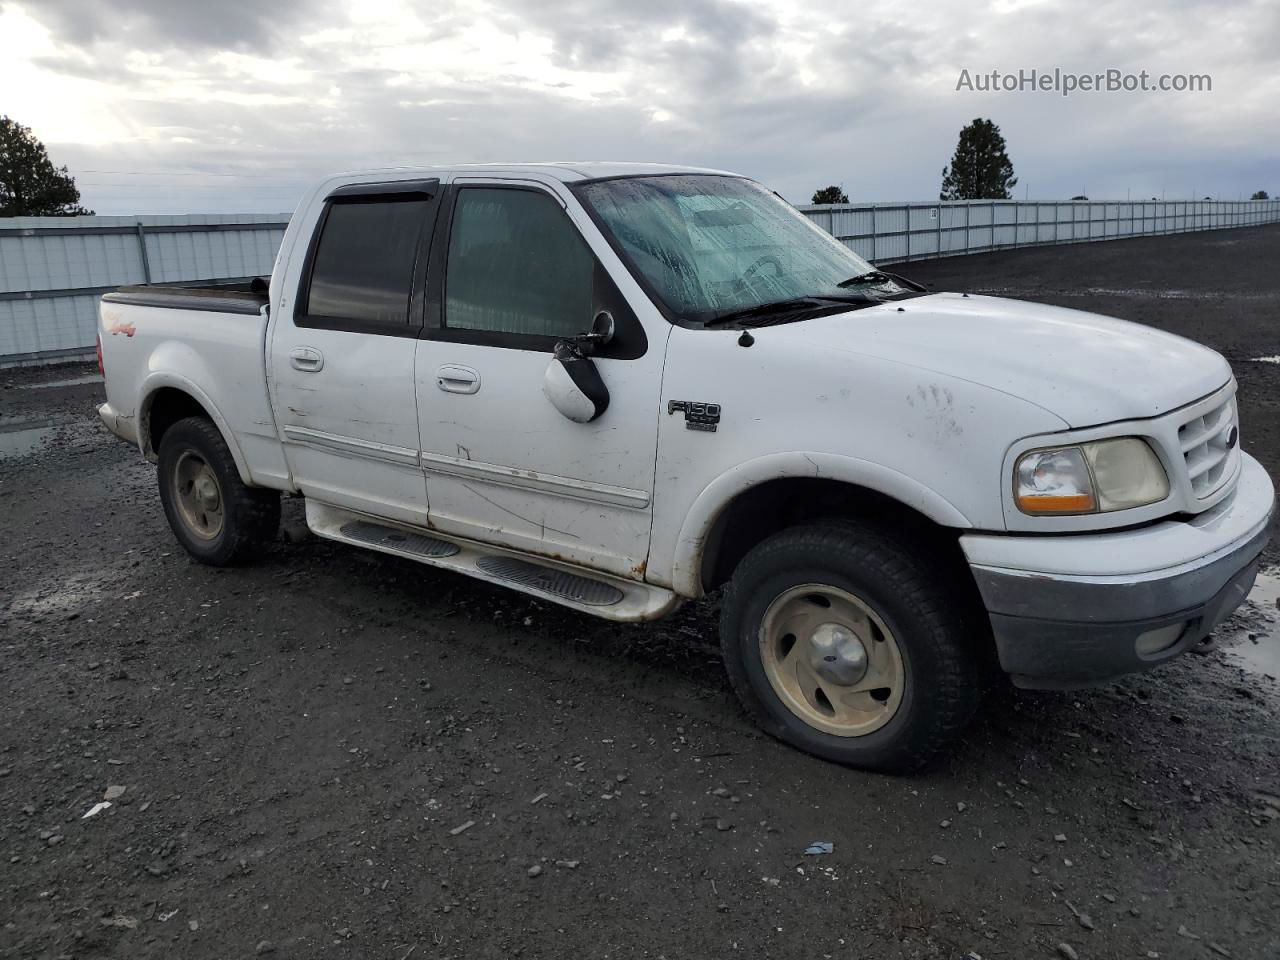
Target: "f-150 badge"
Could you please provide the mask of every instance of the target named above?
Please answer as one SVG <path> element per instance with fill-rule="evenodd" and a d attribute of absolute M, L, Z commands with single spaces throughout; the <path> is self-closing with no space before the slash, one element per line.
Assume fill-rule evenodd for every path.
<path fill-rule="evenodd" d="M 721 408 L 719 404 L 711 403 L 673 400 L 668 402 L 668 414 L 672 415 L 678 411 L 683 411 L 685 415 L 686 429 L 710 432 L 715 432 L 721 416 Z"/>

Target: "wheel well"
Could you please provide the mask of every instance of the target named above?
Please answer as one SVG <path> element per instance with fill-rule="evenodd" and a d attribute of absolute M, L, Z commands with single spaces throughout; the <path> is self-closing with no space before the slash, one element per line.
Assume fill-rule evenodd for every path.
<path fill-rule="evenodd" d="M 716 589 L 729 580 L 738 564 L 753 547 L 782 530 L 805 522 L 852 520 L 874 524 L 910 545 L 938 577 L 939 586 L 950 593 L 984 668 L 984 683 L 995 683 L 1003 676 L 998 663 L 988 614 L 960 544 L 958 531 L 938 524 L 914 509 L 878 491 L 835 480 L 815 478 L 780 478 L 752 488 L 737 496 L 717 518 L 707 538 L 702 560 L 701 574 L 704 591 Z"/>
<path fill-rule="evenodd" d="M 746 554 L 765 539 L 786 528 L 807 522 L 825 519 L 854 519 L 873 522 L 892 529 L 896 534 L 943 556 L 953 554 L 956 562 L 964 562 L 956 534 L 893 498 L 874 490 L 835 480 L 797 477 L 772 480 L 743 492 L 717 517 L 708 536 L 702 558 L 701 577 L 704 590 L 711 590 L 723 585 Z"/>
<path fill-rule="evenodd" d="M 142 434 L 146 442 L 145 452 L 150 456 L 156 456 L 164 434 L 172 425 L 185 418 L 197 416 L 213 420 L 209 413 L 194 397 L 178 388 L 164 386 L 153 394 L 146 405 L 142 426 Z"/>

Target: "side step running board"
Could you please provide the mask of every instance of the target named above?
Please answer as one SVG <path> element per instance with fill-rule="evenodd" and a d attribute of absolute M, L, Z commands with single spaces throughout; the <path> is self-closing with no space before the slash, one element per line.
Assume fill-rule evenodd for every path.
<path fill-rule="evenodd" d="M 514 557 L 504 556 L 483 556 L 476 563 L 476 568 L 513 583 L 525 584 L 564 599 L 593 606 L 607 606 L 619 603 L 624 597 L 623 592 L 610 584 L 576 574 L 544 566 Z"/>
<path fill-rule="evenodd" d="M 356 512 L 307 499 L 306 506 L 307 525 L 319 536 L 445 568 L 612 620 L 632 622 L 651 620 L 665 615 L 680 606 L 681 599 L 667 589 L 481 543 L 365 516 Z"/>
<path fill-rule="evenodd" d="M 403 532 L 394 528 L 363 520 L 347 522 L 339 530 L 349 540 L 358 541 L 371 546 L 382 546 L 396 551 L 421 557 L 440 558 L 453 556 L 461 552 L 458 545 L 420 534 Z"/>

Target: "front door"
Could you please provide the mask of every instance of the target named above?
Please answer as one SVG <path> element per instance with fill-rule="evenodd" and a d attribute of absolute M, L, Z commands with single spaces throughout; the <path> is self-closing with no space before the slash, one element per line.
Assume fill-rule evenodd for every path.
<path fill-rule="evenodd" d="M 530 182 L 470 180 L 456 183 L 444 198 L 425 330 L 417 352 L 418 418 L 432 523 L 441 530 L 642 579 L 650 535 L 658 409 L 664 339 L 652 342 L 585 237 L 607 252 L 605 241 L 575 205 L 576 223 L 562 198 L 549 188 Z M 576 423 L 564 417 L 542 394 L 543 381 L 556 340 L 586 332 L 601 309 L 613 314 L 618 334 L 594 359 L 611 396 L 607 411 L 593 423 Z"/>
<path fill-rule="evenodd" d="M 296 299 L 274 323 L 269 361 L 274 409 L 289 464 L 299 490 L 310 499 L 407 522 L 426 524 L 427 492 L 420 466 L 414 376 L 416 338 L 421 330 L 421 285 L 425 280 L 425 261 L 439 189 L 438 181 L 406 182 L 341 188 L 327 199 L 300 275 Z"/>

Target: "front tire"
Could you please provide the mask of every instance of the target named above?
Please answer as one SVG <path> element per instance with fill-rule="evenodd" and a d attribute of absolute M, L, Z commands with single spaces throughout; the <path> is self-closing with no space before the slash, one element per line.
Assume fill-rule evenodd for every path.
<path fill-rule="evenodd" d="M 893 772 L 917 769 L 946 747 L 964 728 L 978 703 L 981 687 L 981 664 L 965 631 L 959 598 L 954 596 L 946 576 L 882 530 L 864 523 L 837 522 L 788 529 L 765 540 L 743 558 L 727 587 L 721 622 L 722 651 L 731 684 L 748 712 L 766 732 L 809 753 L 851 766 Z"/>
<path fill-rule="evenodd" d="M 160 496 L 168 522 L 180 543 L 196 561 L 215 566 L 233 565 L 255 556 L 278 532 L 281 510 L 279 492 L 244 485 L 227 444 L 214 424 L 204 417 L 189 417 L 174 424 L 163 434 L 158 453 L 158 476 Z"/>

